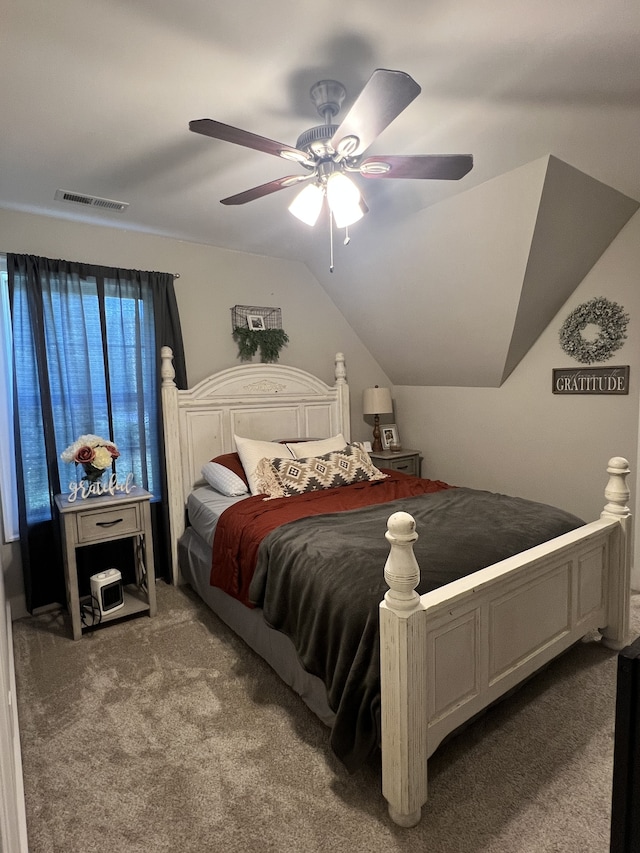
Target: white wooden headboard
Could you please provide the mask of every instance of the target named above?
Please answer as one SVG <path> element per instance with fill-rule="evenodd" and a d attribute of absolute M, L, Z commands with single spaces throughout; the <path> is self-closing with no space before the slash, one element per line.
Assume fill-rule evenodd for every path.
<path fill-rule="evenodd" d="M 234 434 L 256 439 L 273 441 L 288 438 L 322 438 L 341 433 L 350 440 L 349 392 L 343 353 L 338 353 L 335 358 L 335 383 L 332 387 L 305 371 L 287 365 L 248 363 L 224 370 L 203 380 L 189 390 L 179 390 L 174 383 L 173 353 L 170 347 L 162 347 L 162 398 L 171 544 L 172 578 L 177 583 L 177 542 L 185 528 L 185 502 L 195 483 L 202 482 L 201 471 L 202 465 L 217 455 L 235 451 Z"/>

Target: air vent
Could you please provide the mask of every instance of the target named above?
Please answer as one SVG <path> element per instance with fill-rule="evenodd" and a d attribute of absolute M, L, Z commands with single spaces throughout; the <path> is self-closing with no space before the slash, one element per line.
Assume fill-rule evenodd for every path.
<path fill-rule="evenodd" d="M 130 203 L 76 193 L 58 189 L 55 194 L 55 200 L 69 202 L 86 206 L 90 206 L 122 212 L 129 206 Z"/>

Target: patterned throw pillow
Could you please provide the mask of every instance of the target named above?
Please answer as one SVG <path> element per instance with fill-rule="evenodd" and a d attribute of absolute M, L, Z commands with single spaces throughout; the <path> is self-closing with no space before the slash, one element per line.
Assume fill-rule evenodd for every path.
<path fill-rule="evenodd" d="M 316 490 L 327 489 L 362 481 L 371 481 L 383 479 L 387 476 L 374 466 L 367 453 L 358 447 L 349 445 L 344 450 L 330 452 L 321 456 L 298 459 L 274 459 L 262 458 L 256 469 L 256 480 L 259 490 L 270 498 L 293 496 Z"/>

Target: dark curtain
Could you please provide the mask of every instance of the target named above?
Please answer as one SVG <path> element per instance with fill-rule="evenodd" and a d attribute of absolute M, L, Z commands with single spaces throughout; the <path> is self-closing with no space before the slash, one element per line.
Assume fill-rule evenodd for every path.
<path fill-rule="evenodd" d="M 21 549 L 27 607 L 30 611 L 48 604 L 65 601 L 62 558 L 54 507 L 54 494 L 66 491 L 68 482 L 75 479 L 74 466 L 61 460 L 60 453 L 82 434 L 95 434 L 114 441 L 119 448 L 118 472 L 133 472 L 135 482 L 152 493 L 152 514 L 157 575 L 168 577 L 168 522 L 161 407 L 161 346 L 170 345 L 174 352 L 177 386 L 184 389 L 187 385 L 183 346 L 172 274 L 118 269 L 24 255 L 7 254 L 7 263 L 14 355 L 14 423 Z"/>

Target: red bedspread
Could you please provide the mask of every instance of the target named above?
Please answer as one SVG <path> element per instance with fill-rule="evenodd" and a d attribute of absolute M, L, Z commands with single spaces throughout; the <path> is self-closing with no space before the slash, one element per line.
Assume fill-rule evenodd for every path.
<path fill-rule="evenodd" d="M 394 471 L 384 480 L 361 482 L 326 490 L 311 492 L 298 496 L 266 500 L 261 496 L 252 496 L 236 503 L 225 511 L 219 519 L 215 532 L 210 583 L 251 607 L 248 598 L 249 588 L 255 567 L 260 543 L 276 527 L 304 517 L 341 512 L 450 488 L 447 483 L 413 477 Z"/>

